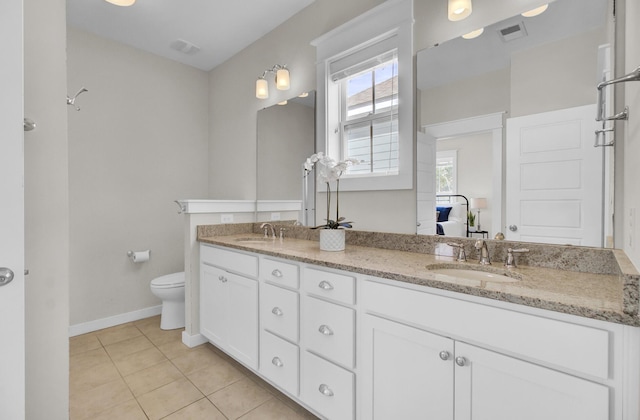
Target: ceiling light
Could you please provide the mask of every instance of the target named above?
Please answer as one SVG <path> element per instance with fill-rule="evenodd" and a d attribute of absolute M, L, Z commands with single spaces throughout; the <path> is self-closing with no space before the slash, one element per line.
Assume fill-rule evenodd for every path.
<path fill-rule="evenodd" d="M 134 4 L 136 0 L 104 0 L 112 4 L 119 6 L 130 6 Z"/>
<path fill-rule="evenodd" d="M 528 11 L 521 14 L 523 17 L 532 17 L 537 16 L 541 14 L 548 9 L 548 4 L 544 5 L 539 7 Z"/>
<path fill-rule="evenodd" d="M 256 84 L 256 97 L 259 99 L 265 99 L 269 97 L 268 90 L 268 83 L 265 78 L 268 73 L 274 73 L 277 75 L 275 76 L 276 88 L 279 90 L 288 90 L 290 87 L 290 75 L 289 71 L 286 67 L 286 65 L 282 65 L 276 64 L 270 69 L 265 70 L 262 75 L 257 79 Z"/>
<path fill-rule="evenodd" d="M 470 15 L 472 11 L 472 5 L 471 0 L 448 0 L 448 19 L 451 21 L 459 21 L 464 19 Z"/>
<path fill-rule="evenodd" d="M 476 38 L 481 35 L 484 31 L 484 28 L 480 28 L 480 29 L 475 30 L 463 35 L 462 34 L 462 38 L 467 39 L 472 39 Z"/>

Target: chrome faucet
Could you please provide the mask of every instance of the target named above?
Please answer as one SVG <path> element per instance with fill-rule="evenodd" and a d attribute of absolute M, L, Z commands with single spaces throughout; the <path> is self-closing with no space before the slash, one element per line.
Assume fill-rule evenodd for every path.
<path fill-rule="evenodd" d="M 489 265 L 491 264 L 490 259 L 488 248 L 486 242 L 482 239 L 478 239 L 475 243 L 475 247 L 480 253 L 480 258 L 479 263 L 482 265 Z"/>
<path fill-rule="evenodd" d="M 509 268 L 513 268 L 517 267 L 516 262 L 514 255 L 514 253 L 524 253 L 529 252 L 529 250 L 524 248 L 520 249 L 516 249 L 508 248 L 507 251 L 507 256 L 505 260 L 505 267 Z"/>
<path fill-rule="evenodd" d="M 456 261 L 461 262 L 465 262 L 467 261 L 464 246 L 463 244 L 448 242 L 447 245 L 458 249 L 458 255 L 456 259 Z"/>
<path fill-rule="evenodd" d="M 267 238 L 269 237 L 268 232 L 270 227 L 272 238 L 276 239 L 276 235 L 275 230 L 272 224 L 270 223 L 261 223 L 263 224 L 259 227 L 262 229 L 264 229 L 264 237 Z"/>

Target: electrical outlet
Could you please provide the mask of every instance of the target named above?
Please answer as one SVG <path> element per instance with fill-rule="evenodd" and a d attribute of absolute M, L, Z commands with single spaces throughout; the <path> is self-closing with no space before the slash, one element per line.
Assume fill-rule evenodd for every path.
<path fill-rule="evenodd" d="M 221 217 L 221 223 L 233 223 L 234 219 L 234 218 L 233 214 L 222 214 Z"/>
<path fill-rule="evenodd" d="M 273 221 L 277 221 L 281 220 L 281 214 L 278 212 L 272 212 L 271 215 L 271 220 Z"/>

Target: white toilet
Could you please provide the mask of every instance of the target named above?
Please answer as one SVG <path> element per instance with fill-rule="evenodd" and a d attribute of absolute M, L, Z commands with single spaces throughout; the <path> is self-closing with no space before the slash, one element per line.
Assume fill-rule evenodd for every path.
<path fill-rule="evenodd" d="M 185 327 L 185 272 L 180 272 L 157 277 L 151 281 L 151 290 L 153 294 L 162 300 L 161 329 L 166 330 L 181 328 Z"/>

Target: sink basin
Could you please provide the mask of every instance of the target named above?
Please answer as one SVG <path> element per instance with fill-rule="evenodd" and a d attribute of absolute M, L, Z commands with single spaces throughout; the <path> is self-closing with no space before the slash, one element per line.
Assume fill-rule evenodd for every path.
<path fill-rule="evenodd" d="M 455 265 L 453 266 L 445 266 L 439 265 L 437 266 L 427 267 L 429 271 L 437 275 L 436 278 L 439 276 L 447 276 L 443 280 L 448 280 L 451 278 L 482 282 L 505 283 L 517 282 L 523 277 L 518 273 L 512 272 L 497 268 L 484 266 L 480 266 L 468 267 Z"/>
<path fill-rule="evenodd" d="M 234 240 L 238 242 L 249 243 L 267 243 L 274 242 L 274 238 L 258 237 L 247 237 L 243 238 L 238 238 Z"/>

